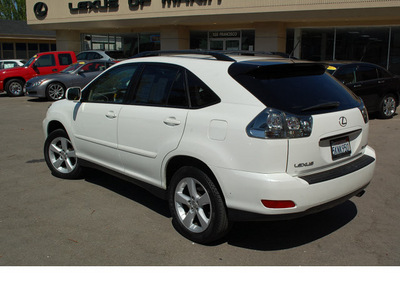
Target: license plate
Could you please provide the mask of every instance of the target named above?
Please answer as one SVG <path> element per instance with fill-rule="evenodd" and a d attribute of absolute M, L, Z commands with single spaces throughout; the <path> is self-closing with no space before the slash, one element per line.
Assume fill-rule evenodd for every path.
<path fill-rule="evenodd" d="M 338 139 L 332 140 L 330 141 L 331 147 L 332 159 L 335 160 L 345 157 L 350 156 L 351 154 L 351 148 L 350 144 L 349 137 L 343 137 Z"/>

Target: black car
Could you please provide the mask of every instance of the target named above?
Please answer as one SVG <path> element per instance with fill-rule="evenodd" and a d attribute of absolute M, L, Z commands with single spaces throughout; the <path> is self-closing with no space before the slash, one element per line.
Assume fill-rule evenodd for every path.
<path fill-rule="evenodd" d="M 330 62 L 327 71 L 344 84 L 358 96 L 361 97 L 365 104 L 369 113 L 378 113 L 380 118 L 390 118 L 394 115 L 399 104 L 400 78 L 392 74 L 385 69 L 375 64 L 360 62 L 336 62 Z"/>

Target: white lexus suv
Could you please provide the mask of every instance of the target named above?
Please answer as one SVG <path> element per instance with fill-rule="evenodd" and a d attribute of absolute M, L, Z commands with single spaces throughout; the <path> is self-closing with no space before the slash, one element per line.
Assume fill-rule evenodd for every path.
<path fill-rule="evenodd" d="M 325 71 L 325 65 L 271 56 L 229 55 L 225 53 L 189 51 L 160 51 L 147 53 L 114 65 L 96 78 L 83 89 L 72 88 L 67 91 L 67 100 L 57 101 L 51 105 L 43 122 L 45 136 L 44 155 L 51 172 L 56 176 L 67 179 L 81 177 L 83 167 L 95 167 L 132 181 L 160 197 L 168 200 L 174 226 L 185 237 L 199 243 L 210 243 L 226 235 L 232 222 L 243 220 L 260 220 L 292 218 L 326 209 L 357 195 L 361 196 L 372 178 L 375 166 L 375 151 L 368 146 L 368 114 L 361 100 Z"/>

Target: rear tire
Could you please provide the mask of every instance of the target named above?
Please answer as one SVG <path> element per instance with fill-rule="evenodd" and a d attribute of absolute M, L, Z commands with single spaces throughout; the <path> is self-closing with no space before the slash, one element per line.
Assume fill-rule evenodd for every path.
<path fill-rule="evenodd" d="M 45 142 L 44 147 L 44 154 L 45 160 L 49 168 L 54 176 L 65 179 L 76 179 L 81 178 L 82 172 L 82 167 L 80 166 L 78 158 L 76 157 L 75 150 L 66 132 L 62 129 L 58 129 L 49 134 Z"/>
<path fill-rule="evenodd" d="M 383 97 L 379 105 L 379 117 L 384 119 L 388 119 L 393 117 L 396 111 L 396 99 L 392 94 L 388 94 Z"/>
<path fill-rule="evenodd" d="M 24 81 L 19 79 L 12 79 L 8 81 L 5 86 L 5 91 L 6 91 L 8 96 L 13 97 L 23 96 L 24 94 Z"/>
<path fill-rule="evenodd" d="M 178 232 L 188 239 L 201 244 L 207 244 L 215 241 L 226 235 L 230 228 L 225 205 L 223 198 L 215 184 L 208 175 L 199 169 L 192 167 L 181 167 L 173 176 L 170 183 L 168 193 L 169 206 L 173 221 L 174 226 Z"/>

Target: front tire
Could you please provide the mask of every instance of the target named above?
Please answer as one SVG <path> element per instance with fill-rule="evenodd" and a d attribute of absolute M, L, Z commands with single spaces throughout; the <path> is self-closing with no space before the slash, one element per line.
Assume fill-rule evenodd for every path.
<path fill-rule="evenodd" d="M 229 223 L 224 201 L 221 194 L 215 184 L 205 172 L 193 167 L 181 167 L 173 176 L 170 183 L 168 193 L 169 206 L 171 213 L 174 226 L 183 236 L 195 242 L 202 244 L 208 244 L 221 238 L 229 231 Z"/>
<path fill-rule="evenodd" d="M 51 101 L 56 101 L 65 98 L 65 93 L 66 89 L 65 89 L 64 85 L 58 82 L 53 82 L 55 83 L 50 83 L 46 89 L 46 98 Z"/>
<path fill-rule="evenodd" d="M 394 96 L 390 94 L 383 97 L 379 105 L 379 117 L 384 119 L 388 119 L 393 117 L 396 111 L 396 100 Z"/>
<path fill-rule="evenodd" d="M 23 96 L 24 94 L 24 81 L 19 79 L 12 79 L 8 81 L 5 86 L 5 91 L 6 91 L 8 96 L 13 97 Z"/>
<path fill-rule="evenodd" d="M 75 150 L 66 132 L 62 129 L 58 129 L 49 134 L 45 142 L 44 147 L 44 154 L 45 160 L 49 168 L 54 176 L 65 179 L 77 179 L 81 177 L 82 171 L 82 167 L 80 166 L 78 158 L 76 157 Z"/>

